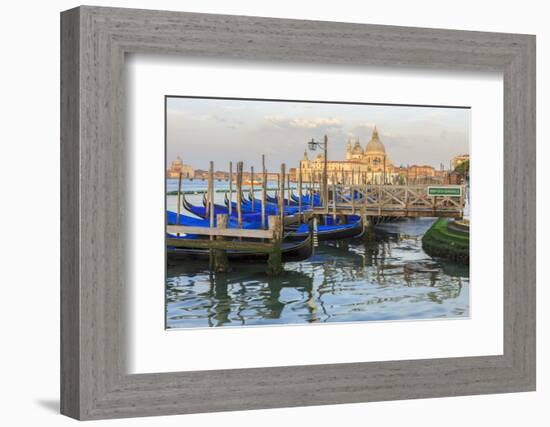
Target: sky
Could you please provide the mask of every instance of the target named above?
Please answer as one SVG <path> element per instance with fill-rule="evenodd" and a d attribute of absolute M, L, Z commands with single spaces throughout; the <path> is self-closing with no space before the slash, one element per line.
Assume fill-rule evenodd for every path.
<path fill-rule="evenodd" d="M 277 172 L 284 161 L 288 168 L 296 167 L 303 156 L 309 139 L 322 140 L 324 135 L 328 136 L 328 160 L 344 160 L 348 138 L 359 138 L 363 150 L 370 137 L 375 124 L 388 157 L 396 165 L 427 164 L 439 169 L 441 162 L 448 168 L 451 157 L 469 153 L 470 110 L 465 108 L 323 103 L 302 102 L 168 97 L 166 115 L 167 123 L 167 165 L 179 155 L 185 163 L 196 169 L 208 169 L 209 161 L 214 161 L 215 170 L 228 170 L 229 161 L 244 161 L 245 171 L 253 165 L 256 171 L 261 170 L 261 155 L 265 153 L 267 170 Z M 317 152 L 308 151 L 309 159 L 314 158 Z"/>

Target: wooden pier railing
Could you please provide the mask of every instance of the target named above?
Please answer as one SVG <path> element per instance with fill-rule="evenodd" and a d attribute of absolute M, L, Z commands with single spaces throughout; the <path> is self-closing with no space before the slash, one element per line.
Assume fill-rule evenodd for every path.
<path fill-rule="evenodd" d="M 314 209 L 315 213 L 338 215 L 362 214 L 368 216 L 420 217 L 424 216 L 443 217 L 462 217 L 465 203 L 465 185 L 374 185 L 368 184 L 346 185 L 333 183 L 330 187 L 328 204 Z"/>

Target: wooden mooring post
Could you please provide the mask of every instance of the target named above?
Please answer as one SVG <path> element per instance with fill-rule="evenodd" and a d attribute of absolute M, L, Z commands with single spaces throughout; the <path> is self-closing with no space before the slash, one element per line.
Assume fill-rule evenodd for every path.
<path fill-rule="evenodd" d="M 363 240 L 368 241 L 372 242 L 376 239 L 375 235 L 374 224 L 373 220 L 368 216 L 365 213 L 362 217 L 363 221 Z"/>
<path fill-rule="evenodd" d="M 332 199 L 333 211 L 333 219 L 334 225 L 336 222 L 336 205 L 337 201 L 336 192 L 336 177 L 334 173 L 333 172 L 332 179 L 332 193 L 333 201 Z"/>
<path fill-rule="evenodd" d="M 287 205 L 290 206 L 291 202 L 291 194 L 290 177 L 290 173 L 288 173 L 287 176 Z"/>
<path fill-rule="evenodd" d="M 254 168 L 255 167 L 251 166 L 251 173 L 250 177 L 251 187 L 251 194 L 252 208 L 252 212 L 254 212 L 255 208 L 255 204 L 254 199 L 255 201 L 254 190 Z"/>
<path fill-rule="evenodd" d="M 267 267 L 267 275 L 277 275 L 281 273 L 283 269 L 282 266 L 282 254 L 281 249 L 283 230 L 283 224 L 282 220 L 280 216 L 268 216 L 269 230 L 273 232 L 272 239 L 272 243 L 273 247 L 271 251 L 268 256 Z"/>
<path fill-rule="evenodd" d="M 208 179 L 208 193 L 209 215 L 209 226 L 211 230 L 214 226 L 215 222 L 214 194 L 215 194 L 214 187 L 214 162 L 210 160 Z M 212 241 L 212 235 L 210 239 Z"/>
<path fill-rule="evenodd" d="M 325 214 L 329 215 L 329 193 L 328 174 L 328 170 L 324 169 L 321 178 L 321 184 L 323 195 L 325 206 Z"/>
<path fill-rule="evenodd" d="M 352 213 L 353 214 L 355 214 L 355 190 L 354 175 L 354 171 L 352 168 L 351 173 L 351 182 L 350 186 L 351 192 Z"/>
<path fill-rule="evenodd" d="M 209 165 L 208 182 L 208 191 L 207 204 L 209 208 L 209 228 L 211 232 L 214 227 L 214 217 L 215 213 L 214 204 L 214 164 L 211 160 Z M 212 271 L 214 266 L 214 253 L 212 249 L 210 249 L 209 254 L 210 271 Z M 214 240 L 213 234 L 209 236 L 209 240 Z"/>
<path fill-rule="evenodd" d="M 180 225 L 181 219 L 180 221 L 181 208 L 181 204 L 182 184 L 182 174 L 180 171 L 179 176 L 178 184 L 177 203 L 177 217 L 176 224 Z M 177 232 L 177 236 L 180 236 L 179 232 L 178 234 Z"/>
<path fill-rule="evenodd" d="M 307 188 L 307 192 L 309 195 L 311 205 L 314 206 L 314 196 L 312 182 L 312 173 L 310 170 L 309 175 L 309 176 Z"/>
<path fill-rule="evenodd" d="M 380 182 L 379 181 L 378 188 L 378 216 L 381 216 L 382 202 L 383 197 L 382 190 L 382 186 Z"/>
<path fill-rule="evenodd" d="M 281 228 L 284 223 L 284 195 L 285 179 L 286 167 L 285 163 L 282 163 L 281 166 L 280 176 L 279 183 L 279 195 L 278 202 L 279 210 L 279 214 L 281 222 Z"/>
<path fill-rule="evenodd" d="M 265 154 L 262 154 L 262 228 L 265 228 L 266 224 L 265 223 L 265 208 L 267 201 L 267 171 L 265 167 Z"/>
<path fill-rule="evenodd" d="M 243 168 L 243 162 L 241 161 L 237 163 L 236 190 L 236 202 L 237 212 L 238 228 L 242 228 L 242 190 Z"/>
<path fill-rule="evenodd" d="M 228 210 L 230 216 L 232 213 L 232 208 L 233 180 L 233 163 L 231 160 L 229 163 L 229 203 Z"/>
<path fill-rule="evenodd" d="M 217 273 L 226 273 L 229 269 L 228 260 L 226 251 L 222 249 L 214 249 L 214 271 Z M 218 214 L 216 217 L 216 228 L 219 230 L 223 230 L 227 228 L 228 224 L 228 214 Z M 215 240 L 224 240 L 224 236 L 217 235 Z"/>
<path fill-rule="evenodd" d="M 302 223 L 302 170 L 299 164 L 298 173 L 298 195 L 299 199 L 298 204 L 299 210 L 298 208 L 299 214 L 299 223 Z"/>
<path fill-rule="evenodd" d="M 360 214 L 363 221 L 363 227 L 365 227 L 368 220 L 368 219 L 366 211 L 366 201 L 362 199 L 362 203 L 360 205 Z M 364 187 L 365 189 L 365 197 L 366 195 L 366 187 Z"/>

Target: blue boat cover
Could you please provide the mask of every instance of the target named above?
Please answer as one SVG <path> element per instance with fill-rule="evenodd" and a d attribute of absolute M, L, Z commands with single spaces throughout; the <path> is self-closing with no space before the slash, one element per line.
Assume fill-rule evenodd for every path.
<path fill-rule="evenodd" d="M 328 215 L 325 220 L 331 223 L 326 225 L 318 225 L 316 230 L 320 233 L 327 232 L 341 231 L 354 228 L 357 224 L 359 217 L 355 218 L 357 216 L 349 216 L 349 218 L 354 218 L 347 224 L 334 224 L 331 217 L 329 219 Z M 309 229 L 308 224 L 301 224 L 296 231 L 298 233 L 307 233 Z"/>
<path fill-rule="evenodd" d="M 184 214 L 180 214 L 179 221 L 178 223 L 177 216 L 178 216 L 177 212 L 167 211 L 167 223 L 170 225 L 179 225 L 199 227 L 210 227 L 210 221 L 206 219 L 195 218 Z M 242 226 L 243 229 L 255 229 L 259 228 L 260 222 L 247 222 L 243 221 Z M 238 228 L 238 222 L 237 218 L 231 217 L 229 218 L 228 227 L 231 228 Z M 216 219 L 214 219 L 214 226 L 216 226 Z"/>

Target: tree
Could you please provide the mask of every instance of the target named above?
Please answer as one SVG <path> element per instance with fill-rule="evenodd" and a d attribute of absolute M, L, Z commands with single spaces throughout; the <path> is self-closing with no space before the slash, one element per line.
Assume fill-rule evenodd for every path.
<path fill-rule="evenodd" d="M 463 179 L 468 180 L 469 180 L 469 160 L 465 160 L 465 161 L 461 163 L 455 167 L 455 172 L 459 173 Z"/>

